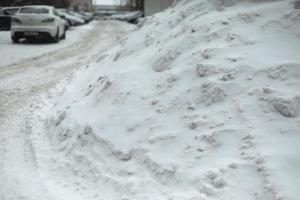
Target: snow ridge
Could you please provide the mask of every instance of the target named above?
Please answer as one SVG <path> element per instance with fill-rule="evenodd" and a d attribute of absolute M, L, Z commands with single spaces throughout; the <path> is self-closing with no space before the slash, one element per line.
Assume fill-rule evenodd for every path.
<path fill-rule="evenodd" d="M 49 117 L 47 125 L 50 141 L 60 156 L 53 166 L 66 180 L 75 181 L 79 189 L 73 193 L 84 199 L 121 199 L 125 200 L 144 199 L 201 200 L 216 199 L 230 200 L 243 198 L 245 200 L 298 200 L 298 193 L 300 161 L 299 157 L 300 107 L 299 81 L 300 77 L 300 13 L 294 6 L 294 1 L 280 1 L 190 0 L 180 1 L 172 8 L 141 21 L 136 30 L 121 40 L 121 43 L 98 57 L 95 62 L 79 73 L 55 107 Z"/>

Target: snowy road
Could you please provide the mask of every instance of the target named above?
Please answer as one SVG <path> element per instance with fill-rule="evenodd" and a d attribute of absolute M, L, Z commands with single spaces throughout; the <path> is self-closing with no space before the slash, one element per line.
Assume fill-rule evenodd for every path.
<path fill-rule="evenodd" d="M 77 69 L 85 66 L 103 51 L 113 44 L 116 40 L 127 32 L 132 30 L 133 26 L 119 22 L 95 22 L 91 24 L 71 31 L 68 39 L 58 44 L 28 44 L 12 45 L 9 40 L 9 34 L 4 32 L 0 33 L 1 44 L 0 78 L 0 128 L 1 132 L 0 137 L 0 200 L 15 200 L 26 199 L 30 200 L 51 199 L 56 199 L 57 194 L 53 194 L 41 178 L 37 168 L 36 155 L 33 151 L 32 143 L 35 141 L 29 134 L 32 124 L 31 118 L 31 113 L 36 109 L 35 105 L 37 100 L 41 99 L 41 95 L 50 94 L 49 91 L 56 87 L 58 83 L 63 87 Z"/>
<path fill-rule="evenodd" d="M 19 63 L 28 59 L 32 59 L 32 57 L 36 57 L 69 46 L 73 44 L 80 39 L 89 31 L 93 28 L 94 23 L 85 26 L 77 27 L 71 27 L 67 34 L 67 39 L 60 41 L 59 45 L 52 43 L 48 43 L 41 41 L 42 42 L 37 41 L 33 43 L 29 43 L 25 42 L 20 45 L 16 44 L 12 44 L 10 36 L 10 32 L 6 31 L 0 31 L 0 45 L 3 50 L 1 53 L 1 57 L 0 66 L 8 65 L 14 63 Z"/>

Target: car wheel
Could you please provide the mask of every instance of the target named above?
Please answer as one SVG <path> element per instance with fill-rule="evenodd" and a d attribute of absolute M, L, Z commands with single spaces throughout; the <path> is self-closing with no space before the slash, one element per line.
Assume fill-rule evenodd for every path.
<path fill-rule="evenodd" d="M 64 32 L 61 38 L 62 39 L 66 39 L 66 30 L 64 30 Z"/>
<path fill-rule="evenodd" d="M 58 43 L 60 39 L 59 34 L 59 28 L 57 28 L 57 33 L 55 37 L 53 38 L 53 42 L 56 43 Z"/>
<path fill-rule="evenodd" d="M 19 38 L 18 37 L 12 36 L 11 38 L 13 43 L 19 43 Z"/>

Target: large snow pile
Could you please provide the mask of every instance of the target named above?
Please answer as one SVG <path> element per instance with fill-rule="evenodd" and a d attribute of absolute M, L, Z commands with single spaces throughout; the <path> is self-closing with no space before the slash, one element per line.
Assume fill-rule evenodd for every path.
<path fill-rule="evenodd" d="M 100 55 L 94 62 L 78 73 L 51 113 L 47 124 L 49 137 L 59 156 L 50 163 L 52 172 L 69 183 L 75 178 L 78 188 L 72 192 L 84 199 L 171 200 L 298 200 L 300 195 L 300 89 L 300 11 L 292 0 L 271 1 L 203 0 L 182 0 L 166 11 L 150 17 L 140 22 L 136 31 L 121 40 L 120 44 Z M 83 190 L 91 192 L 83 194 Z"/>

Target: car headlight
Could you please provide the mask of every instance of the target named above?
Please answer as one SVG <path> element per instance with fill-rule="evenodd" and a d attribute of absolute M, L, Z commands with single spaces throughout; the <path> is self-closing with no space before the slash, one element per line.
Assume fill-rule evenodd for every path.
<path fill-rule="evenodd" d="M 42 22 L 46 23 L 50 23 L 55 21 L 55 18 L 50 17 L 52 18 L 47 18 L 42 20 Z"/>

